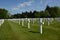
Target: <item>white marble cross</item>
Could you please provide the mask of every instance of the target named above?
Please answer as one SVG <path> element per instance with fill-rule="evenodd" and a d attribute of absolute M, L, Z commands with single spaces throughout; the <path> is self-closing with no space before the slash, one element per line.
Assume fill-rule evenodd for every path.
<path fill-rule="evenodd" d="M 1 25 L 1 20 L 0 22 L 0 27 Z"/>
<path fill-rule="evenodd" d="M 20 23 L 20 18 L 19 20 L 19 25 Z"/>
<path fill-rule="evenodd" d="M 4 19 L 0 19 L 0 26 L 4 23 Z"/>
<path fill-rule="evenodd" d="M 30 29 L 30 19 L 28 19 L 28 29 Z"/>
<path fill-rule="evenodd" d="M 22 26 L 24 26 L 24 19 L 22 19 Z"/>
<path fill-rule="evenodd" d="M 44 22 L 42 20 L 44 19 L 40 18 L 39 17 L 39 22 L 40 28 L 40 32 L 42 35 L 42 24 L 44 24 Z"/>
<path fill-rule="evenodd" d="M 25 19 L 25 20 L 27 24 L 27 20 L 28 18 Z"/>
<path fill-rule="evenodd" d="M 34 25 L 34 19 L 32 20 L 33 22 Z"/>
<path fill-rule="evenodd" d="M 50 19 L 48 18 L 47 17 L 48 21 L 48 25 L 50 25 Z"/>

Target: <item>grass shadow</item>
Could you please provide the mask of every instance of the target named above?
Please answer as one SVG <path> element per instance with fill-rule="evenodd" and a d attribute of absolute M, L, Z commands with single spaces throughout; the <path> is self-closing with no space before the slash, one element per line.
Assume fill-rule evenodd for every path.
<path fill-rule="evenodd" d="M 33 31 L 29 30 L 29 32 L 35 33 L 39 33 L 41 32 Z"/>
<path fill-rule="evenodd" d="M 22 28 L 28 28 L 26 26 L 22 26 Z"/>

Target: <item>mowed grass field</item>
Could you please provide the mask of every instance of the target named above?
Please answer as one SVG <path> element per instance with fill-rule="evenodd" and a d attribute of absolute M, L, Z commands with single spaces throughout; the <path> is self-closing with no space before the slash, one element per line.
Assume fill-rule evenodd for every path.
<path fill-rule="evenodd" d="M 39 31 L 40 29 L 39 25 L 37 21 L 36 20 L 34 24 L 33 25 L 32 20 L 30 24 L 31 28 L 29 29 L 28 30 L 27 23 L 28 22 L 24 22 L 24 26 L 22 26 L 22 22 L 20 22 L 20 24 L 10 21 L 6 20 L 5 21 L 2 25 L 1 27 L 0 25 L 0 40 L 60 40 L 60 23 L 56 21 L 54 21 L 48 26 L 46 21 L 45 24 L 43 26 L 43 33 L 41 35 Z"/>

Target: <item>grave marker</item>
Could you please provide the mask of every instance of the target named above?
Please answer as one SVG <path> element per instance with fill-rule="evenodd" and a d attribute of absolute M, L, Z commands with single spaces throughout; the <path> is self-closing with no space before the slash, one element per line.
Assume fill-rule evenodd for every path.
<path fill-rule="evenodd" d="M 33 19 L 33 25 L 34 23 L 34 17 Z"/>
<path fill-rule="evenodd" d="M 24 26 L 24 19 L 22 19 L 22 26 Z"/>
<path fill-rule="evenodd" d="M 4 23 L 4 19 L 0 19 L 0 26 Z"/>
<path fill-rule="evenodd" d="M 28 19 L 28 29 L 30 29 L 30 19 Z"/>
<path fill-rule="evenodd" d="M 44 24 L 44 22 L 42 20 L 44 19 L 40 18 L 39 17 L 39 22 L 40 28 L 40 32 L 42 35 L 42 24 Z"/>
<path fill-rule="evenodd" d="M 20 23 L 20 18 L 19 20 L 19 25 Z"/>
<path fill-rule="evenodd" d="M 48 18 L 47 17 L 48 21 L 48 25 L 50 25 L 50 19 Z"/>

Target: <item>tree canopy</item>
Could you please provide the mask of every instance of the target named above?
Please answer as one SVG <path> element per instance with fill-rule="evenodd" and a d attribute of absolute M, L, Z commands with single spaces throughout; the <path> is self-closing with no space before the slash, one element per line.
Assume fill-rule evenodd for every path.
<path fill-rule="evenodd" d="M 43 11 L 36 11 L 36 10 L 32 12 L 32 11 L 29 12 L 25 11 L 27 12 L 22 12 L 22 14 L 18 13 L 20 14 L 15 14 L 11 16 L 15 16 L 12 18 L 18 18 L 16 17 L 21 18 L 51 18 L 60 17 L 60 8 L 56 6 L 52 7 L 50 7 L 47 5 L 45 10 Z"/>
<path fill-rule="evenodd" d="M 0 7 L 0 19 L 4 19 L 8 18 L 8 10 L 4 9 L 1 9 Z"/>
<path fill-rule="evenodd" d="M 52 7 L 51 7 L 47 5 L 45 10 L 43 11 L 38 11 L 34 10 L 32 13 L 32 11 L 28 12 L 28 11 L 20 13 L 15 14 L 13 15 L 9 15 L 8 10 L 4 9 L 1 9 L 0 7 L 0 18 L 5 18 L 3 19 L 8 18 L 51 18 L 60 17 L 60 8 L 56 6 Z"/>

